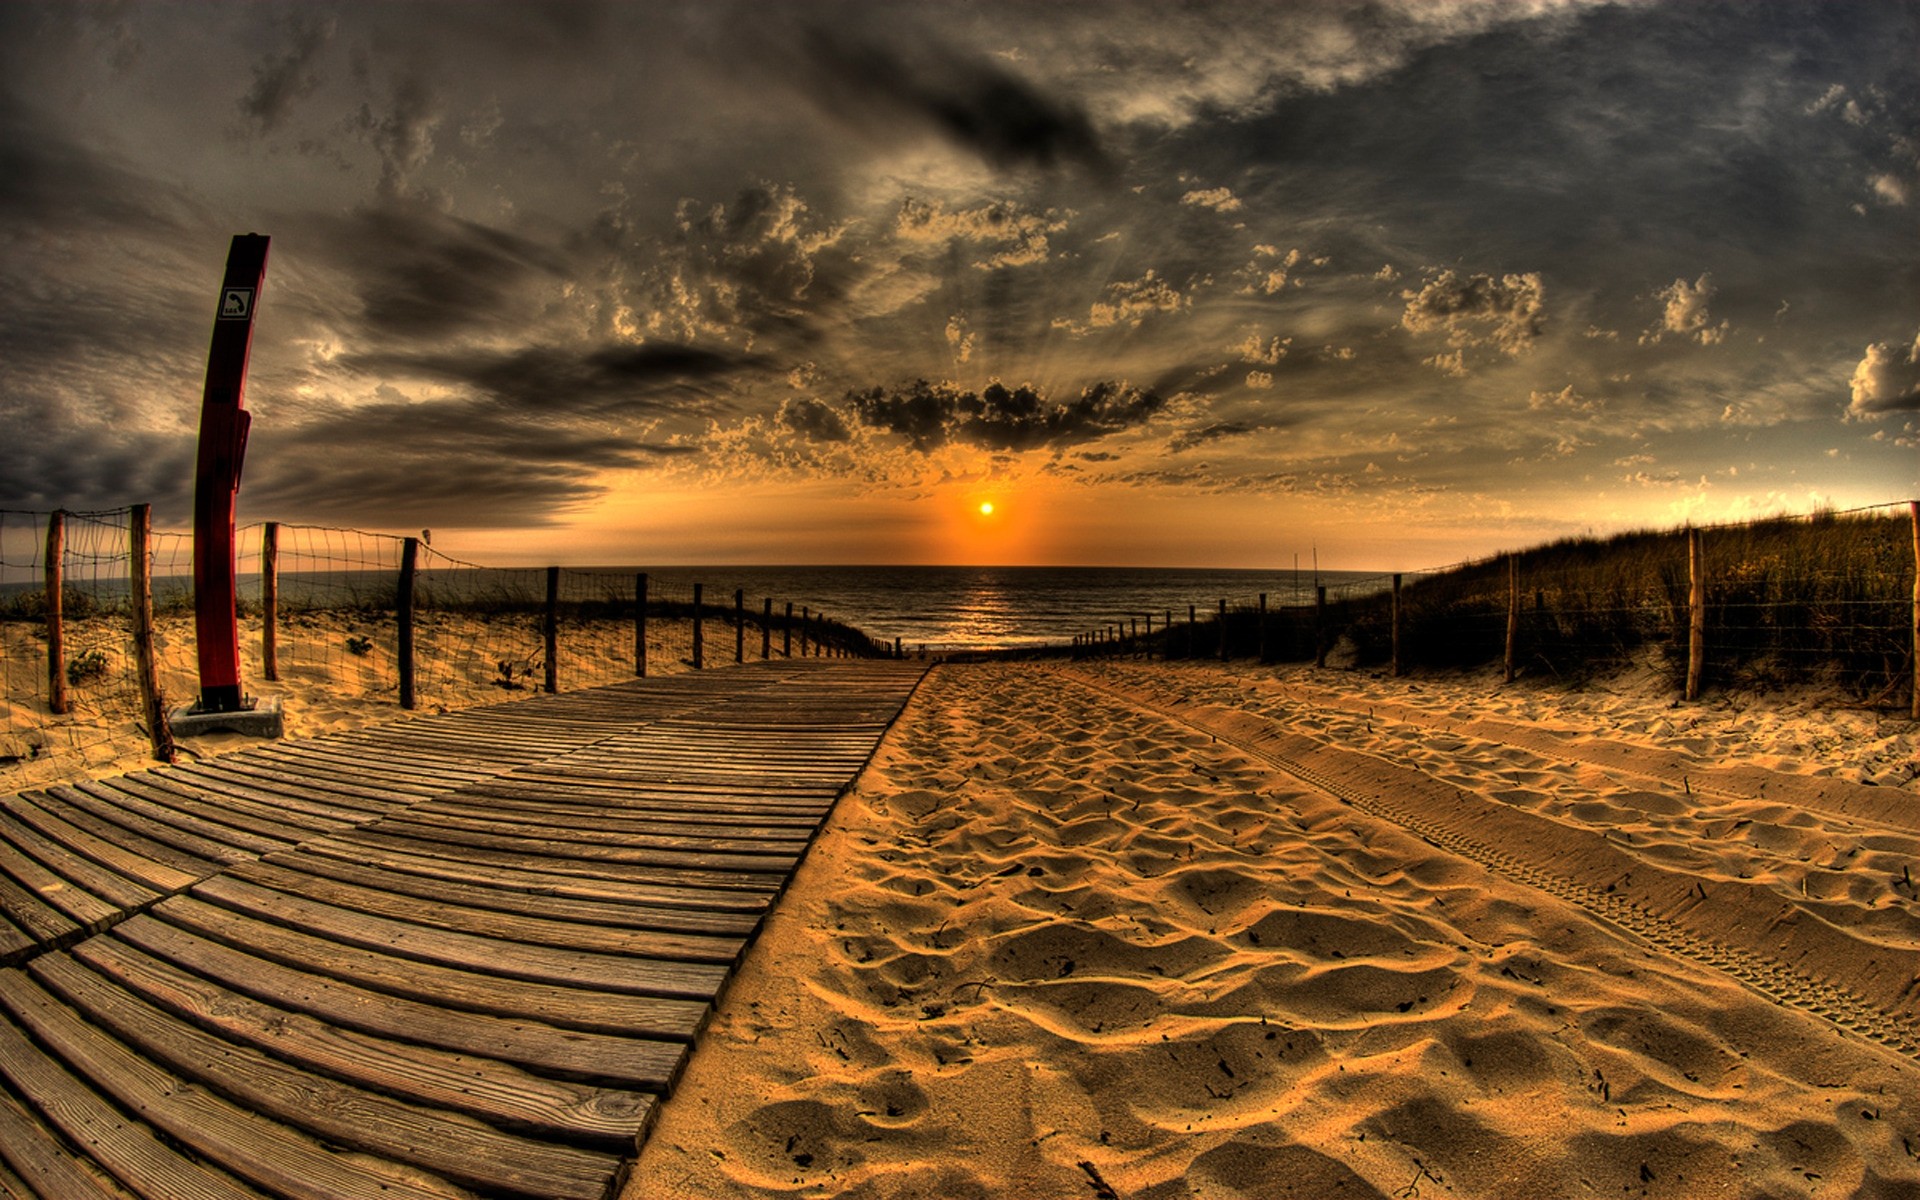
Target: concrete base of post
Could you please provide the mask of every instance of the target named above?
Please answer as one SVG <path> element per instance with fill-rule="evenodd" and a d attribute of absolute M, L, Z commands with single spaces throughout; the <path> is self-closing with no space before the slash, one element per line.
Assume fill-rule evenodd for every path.
<path fill-rule="evenodd" d="M 274 740 L 284 736 L 284 716 L 280 697 L 268 697 L 255 702 L 255 707 L 238 711 L 220 712 L 196 712 L 191 707 L 171 710 L 168 717 L 169 727 L 176 738 L 219 732 L 229 732 Z"/>

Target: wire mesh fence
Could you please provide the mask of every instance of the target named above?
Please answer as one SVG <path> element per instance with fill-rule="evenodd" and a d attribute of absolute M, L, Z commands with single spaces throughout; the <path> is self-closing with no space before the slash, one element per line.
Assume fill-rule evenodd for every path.
<path fill-rule="evenodd" d="M 237 530 L 238 621 L 245 688 L 251 695 L 287 697 L 290 732 L 311 732 L 395 716 L 404 708 L 435 711 L 775 657 L 877 655 L 885 652 L 852 627 L 815 618 L 811 606 L 700 584 L 663 584 L 631 571 L 494 567 L 451 558 L 414 539 L 353 529 L 266 523 Z M 88 513 L 0 511 L 0 791 L 135 763 L 150 741 L 134 635 L 130 509 Z M 198 697 L 192 539 L 185 533 L 161 532 L 150 535 L 154 675 L 161 705 L 186 707 Z"/>
<path fill-rule="evenodd" d="M 1920 525 L 1912 501 L 1810 515 L 1561 541 L 1519 552 L 1414 572 L 1354 578 L 1315 588 L 1312 600 L 1272 606 L 1265 595 L 1216 597 L 1144 614 L 1129 613 L 1076 639 L 1075 652 L 1189 659 L 1239 658 L 1406 671 L 1502 666 L 1510 673 L 1578 679 L 1650 660 L 1682 682 L 1781 688 L 1814 681 L 1836 685 L 1866 704 L 1913 706 Z M 1690 557 L 1690 538 L 1699 545 L 1698 563 Z"/>

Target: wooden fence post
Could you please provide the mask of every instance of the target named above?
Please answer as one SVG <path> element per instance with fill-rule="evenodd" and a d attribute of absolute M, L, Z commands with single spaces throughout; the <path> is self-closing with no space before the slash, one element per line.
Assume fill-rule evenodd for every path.
<path fill-rule="evenodd" d="M 1316 668 L 1324 668 L 1327 649 L 1325 643 L 1326 586 L 1317 584 L 1315 590 L 1316 595 L 1313 628 L 1315 653 L 1314 664 Z"/>
<path fill-rule="evenodd" d="M 893 648 L 893 659 L 898 660 L 904 658 L 901 637 L 895 636 Z"/>
<path fill-rule="evenodd" d="M 1704 671 L 1706 586 L 1703 554 L 1699 529 L 1689 526 L 1686 531 L 1687 537 L 1689 577 L 1689 619 L 1688 664 L 1684 698 L 1688 701 L 1697 700 L 1700 690 Z"/>
<path fill-rule="evenodd" d="M 1912 616 L 1912 639 L 1911 643 L 1913 670 L 1911 705 L 1911 717 L 1920 722 L 1920 500 L 1909 501 L 1913 532 L 1915 579 L 1913 593 Z"/>
<path fill-rule="evenodd" d="M 1516 674 L 1516 656 L 1519 613 L 1519 597 L 1517 555 L 1508 555 L 1509 570 L 1508 604 L 1504 656 L 1504 681 L 1512 683 Z"/>
<path fill-rule="evenodd" d="M 1145 632 L 1144 655 L 1150 660 L 1152 656 L 1152 616 L 1149 611 L 1145 616 Z"/>
<path fill-rule="evenodd" d="M 1404 667 L 1402 655 L 1402 574 L 1396 572 L 1392 577 L 1391 610 L 1391 676 L 1400 677 L 1403 673 Z"/>
<path fill-rule="evenodd" d="M 50 712 L 63 715 L 69 711 L 64 642 L 64 510 L 55 510 L 49 516 L 45 545 L 44 568 L 45 622 L 48 645 L 48 691 Z"/>
<path fill-rule="evenodd" d="M 158 761 L 170 763 L 176 759 L 164 698 L 159 687 L 154 635 L 151 575 L 151 505 L 138 503 L 130 511 L 130 590 L 137 680 L 141 691 L 143 708 L 153 757 Z"/>
<path fill-rule="evenodd" d="M 546 601 L 544 618 L 545 670 L 544 691 L 550 694 L 558 693 L 558 609 L 560 566 L 550 566 L 547 571 Z"/>
<path fill-rule="evenodd" d="M 783 658 L 792 658 L 793 626 L 793 603 L 789 600 L 785 605 L 785 617 L 783 625 Z"/>
<path fill-rule="evenodd" d="M 761 657 L 762 661 L 770 660 L 772 613 L 773 600 L 769 597 L 764 600 L 762 619 L 762 636 Z"/>
<path fill-rule="evenodd" d="M 704 647 L 702 607 L 703 601 L 703 584 L 695 583 L 693 589 L 692 667 L 697 670 L 704 668 Z"/>
<path fill-rule="evenodd" d="M 416 707 L 414 625 L 414 590 L 419 544 L 419 538 L 407 537 L 403 543 L 396 597 L 399 702 L 402 709 L 411 710 Z M 549 647 L 549 663 L 553 652 Z"/>
<path fill-rule="evenodd" d="M 744 663 L 744 589 L 737 588 L 734 597 L 735 655 L 736 666 Z"/>
<path fill-rule="evenodd" d="M 649 579 L 647 572 L 636 573 L 635 581 L 636 595 L 635 638 L 635 677 L 645 678 L 647 674 L 647 618 Z"/>
<path fill-rule="evenodd" d="M 810 608 L 803 605 L 800 629 L 800 658 L 808 658 L 810 629 Z"/>
<path fill-rule="evenodd" d="M 1218 659 L 1223 663 L 1228 660 L 1227 614 L 1227 602 L 1225 598 L 1221 598 L 1218 602 Z"/>
<path fill-rule="evenodd" d="M 278 570 L 278 522 L 267 522 L 263 525 L 261 568 L 262 643 L 263 677 L 269 681 L 279 681 L 277 657 Z"/>

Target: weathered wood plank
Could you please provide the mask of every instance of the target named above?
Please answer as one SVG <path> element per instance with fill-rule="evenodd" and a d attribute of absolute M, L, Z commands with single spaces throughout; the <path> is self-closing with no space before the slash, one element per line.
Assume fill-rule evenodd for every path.
<path fill-rule="evenodd" d="M 464 1112 L 497 1128 L 620 1152 L 629 1149 L 655 1098 L 649 1095 L 542 1077 L 491 1058 L 414 1045 L 344 1029 L 305 1014 L 254 1000 L 146 954 L 117 938 L 94 938 L 72 950 L 72 958 L 176 1018 L 317 1072 L 378 1092 L 440 1108 Z"/>
<path fill-rule="evenodd" d="M 625 929 L 553 920 L 494 909 L 470 908 L 440 900 L 430 901 L 380 888 L 340 881 L 303 871 L 304 861 L 298 857 L 278 863 L 255 862 L 234 868 L 228 876 L 299 897 L 352 911 L 419 925 L 533 945 L 622 956 L 726 965 L 732 964 L 744 948 L 744 940 L 629 928 Z"/>
<path fill-rule="evenodd" d="M 341 1196 L 381 1195 L 398 1200 L 464 1200 L 468 1193 L 426 1175 L 362 1156 L 342 1156 L 274 1121 L 259 1117 L 158 1067 L 105 1033 L 15 970 L 0 970 L 0 1005 L 73 1070 L 74 1074 L 203 1160 L 208 1161 L 266 1191 L 299 1200 L 337 1200 Z M 218 1197 L 238 1200 L 251 1194 L 197 1169 L 192 1159 L 156 1142 L 131 1173 L 120 1178 L 153 1194 L 190 1200 Z M 77 1092 L 88 1090 L 70 1079 L 59 1095 L 62 1102 L 87 1107 Z M 6 1052 L 8 1038 L 23 1041 L 11 1025 L 0 1026 L 0 1055 Z M 53 1064 L 47 1063 L 35 1081 L 45 1083 Z M 94 1143 L 83 1137 L 75 1139 L 98 1155 Z M 166 1177 L 167 1187 L 154 1187 L 156 1177 Z M 41 1103 L 35 1088 L 20 1088 Z M 12 1064 L 0 1059 L 0 1068 L 12 1073 Z"/>
<path fill-rule="evenodd" d="M 436 820 L 432 814 L 410 814 L 381 821 L 372 832 L 472 847 L 513 852 L 532 852 L 581 861 L 648 865 L 674 869 L 784 876 L 794 866 L 797 850 L 791 843 L 784 845 L 748 842 L 743 848 L 707 848 L 693 839 L 642 835 L 594 837 L 572 830 L 541 830 L 520 834 L 500 834 L 486 831 L 502 827 L 494 822 L 477 829 L 470 823 Z"/>
<path fill-rule="evenodd" d="M 0 1074 L 45 1122 L 121 1181 L 136 1186 L 148 1200 L 263 1200 L 259 1193 L 224 1172 L 182 1156 L 139 1120 L 129 1118 L 59 1062 L 37 1048 L 13 1020 L 0 1019 Z M 14 970 L 0 970 L 0 988 L 24 979 Z"/>
<path fill-rule="evenodd" d="M 30 861 L 72 886 L 70 890 L 83 892 L 92 901 L 116 909 L 136 907 L 158 897 L 159 893 L 98 864 L 5 815 L 0 813 L 0 855 L 9 864 Z M 24 884 L 42 892 L 43 896 L 83 923 L 93 918 L 44 891 L 26 876 L 15 872 Z"/>
<path fill-rule="evenodd" d="M 179 1077 L 213 1089 L 249 1113 L 310 1136 L 411 1165 L 472 1186 L 558 1200 L 602 1200 L 620 1160 L 603 1152 L 547 1143 L 497 1130 L 462 1114 L 422 1108 L 307 1071 L 174 1018 L 61 953 L 38 958 L 29 969 L 38 984 L 149 1062 Z"/>
<path fill-rule="evenodd" d="M 122 808 L 134 810 L 217 842 L 238 847 L 256 854 L 294 844 L 312 832 L 273 818 L 264 818 L 218 802 L 210 797 L 167 787 L 139 772 L 74 786 Z"/>
<path fill-rule="evenodd" d="M 540 871 L 633 884 L 657 884 L 668 890 L 661 893 L 662 901 L 689 907 L 722 906 L 762 908 L 785 877 L 781 875 L 718 872 L 707 870 L 678 870 L 661 866 L 603 861 L 588 862 L 572 858 L 504 851 L 389 834 L 374 828 L 354 832 L 353 842 L 376 847 L 433 857 L 451 858 L 485 866 Z M 752 896 L 752 901 L 742 901 L 741 896 Z"/>
<path fill-rule="evenodd" d="M 54 794 L 23 793 L 9 799 L 7 807 L 14 816 L 40 834 L 147 887 L 163 893 L 175 891 L 216 869 L 215 862 L 151 839 L 136 830 L 117 825 L 84 806 L 73 804 Z"/>
<path fill-rule="evenodd" d="M 229 989 L 279 1007 L 296 1010 L 337 1027 L 409 1043 L 511 1063 L 547 1075 L 625 1090 L 661 1092 L 687 1049 L 685 1041 L 655 1040 L 651 1037 L 616 1035 L 563 1028 L 523 1014 L 506 1017 L 466 1011 L 435 992 L 428 1001 L 372 990 L 230 947 L 144 915 L 117 926 L 110 937 Z"/>
<path fill-rule="evenodd" d="M 631 994 L 614 994 L 471 972 L 423 960 L 398 958 L 264 922 L 182 896 L 170 898 L 148 911 L 201 937 L 243 947 L 250 953 L 348 982 L 362 988 L 458 1009 L 515 1017 L 531 1017 L 565 1028 L 666 1040 L 689 1040 L 707 1011 L 704 1001 Z"/>
<path fill-rule="evenodd" d="M 725 968 L 667 959 L 597 954 L 436 929 L 326 904 L 246 882 L 232 875 L 220 875 L 196 885 L 192 896 L 258 919 L 308 931 L 341 944 L 451 967 L 466 972 L 602 992 L 671 998 L 708 999 L 714 995 L 726 976 Z"/>
<path fill-rule="evenodd" d="M 340 864 L 365 864 L 380 872 L 498 894 L 502 904 L 520 905 L 535 900 L 549 900 L 559 904 L 615 907 L 643 915 L 649 926 L 728 936 L 744 935 L 753 929 L 766 906 L 763 896 L 734 893 L 713 895 L 658 885 L 477 864 L 464 859 L 399 852 L 360 842 L 314 841 L 301 847 L 301 860 L 319 870 L 324 858 L 328 872 L 337 872 Z M 394 879 L 390 886 L 417 886 Z"/>
<path fill-rule="evenodd" d="M 56 1132 L 41 1122 L 10 1089 L 0 1084 L 0 1161 L 11 1169 L 10 1176 L 0 1176 L 0 1195 L 16 1195 L 43 1200 L 134 1200 L 133 1196 L 84 1156 L 75 1154 Z"/>

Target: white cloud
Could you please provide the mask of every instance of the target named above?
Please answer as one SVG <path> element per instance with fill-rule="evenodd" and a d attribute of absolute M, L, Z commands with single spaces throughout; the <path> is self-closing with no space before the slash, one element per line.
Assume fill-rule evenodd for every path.
<path fill-rule="evenodd" d="M 1723 342 L 1731 324 L 1724 320 L 1714 326 L 1708 307 L 1709 302 L 1716 293 L 1710 274 L 1704 273 L 1691 285 L 1681 277 L 1654 295 L 1664 303 L 1659 323 L 1640 338 L 1642 345 L 1656 344 L 1668 333 L 1676 334 L 1705 346 Z"/>
<path fill-rule="evenodd" d="M 956 362 L 963 363 L 970 361 L 976 342 L 976 334 L 971 330 L 964 314 L 956 314 L 949 319 L 945 331 L 945 336 L 954 354 Z"/>
<path fill-rule="evenodd" d="M 1240 211 L 1243 207 L 1242 202 L 1232 193 L 1231 189 L 1223 186 L 1211 189 L 1189 191 L 1183 195 L 1181 202 L 1185 205 L 1210 208 L 1217 212 L 1226 213 Z"/>
<path fill-rule="evenodd" d="M 895 236 L 910 243 L 943 244 L 960 239 L 994 249 L 973 266 L 985 270 L 1027 265 L 1047 261 L 1051 251 L 1048 235 L 1066 229 L 1075 213 L 1050 209 L 1043 213 L 1025 212 L 1007 203 L 993 203 L 969 209 L 949 210 L 939 203 L 907 198 L 902 204 L 894 224 Z"/>
<path fill-rule="evenodd" d="M 1276 364 L 1286 357 L 1293 339 L 1275 336 L 1264 340 L 1258 332 L 1252 332 L 1234 348 L 1241 361 L 1271 366 Z"/>
<path fill-rule="evenodd" d="M 1870 343 L 1850 380 L 1851 399 L 1847 411 L 1850 416 L 1863 418 L 1898 412 L 1920 412 L 1920 332 L 1909 347 L 1899 347 L 1886 343 Z"/>
<path fill-rule="evenodd" d="M 1274 245 L 1260 244 L 1254 247 L 1254 258 L 1238 273 L 1243 277 L 1250 277 L 1251 281 L 1241 289 L 1243 294 L 1273 295 L 1285 288 L 1289 281 L 1289 273 L 1306 258 L 1305 253 L 1296 247 L 1283 253 Z M 1299 286 L 1299 280 L 1293 280 L 1295 286 Z"/>
<path fill-rule="evenodd" d="M 1274 377 L 1270 372 L 1256 371 L 1250 371 L 1246 377 L 1245 383 L 1248 388 L 1254 390 L 1267 390 L 1273 386 Z"/>
<path fill-rule="evenodd" d="M 1139 280 L 1113 282 L 1107 288 L 1108 299 L 1094 302 L 1090 307 L 1087 322 L 1077 323 L 1065 318 L 1054 319 L 1053 327 L 1066 329 L 1075 334 L 1084 334 L 1092 330 L 1120 325 L 1136 328 L 1149 316 L 1157 312 L 1181 312 L 1191 307 L 1191 297 L 1182 294 L 1149 268 Z"/>
<path fill-rule="evenodd" d="M 1512 357 L 1526 352 L 1540 334 L 1544 317 L 1544 287 L 1539 273 L 1462 276 L 1451 270 L 1443 270 L 1418 291 L 1406 290 L 1400 295 L 1408 302 L 1400 323 L 1413 333 L 1443 332 L 1453 350 L 1424 361 L 1448 374 L 1466 374 L 1465 350 L 1488 345 Z"/>

